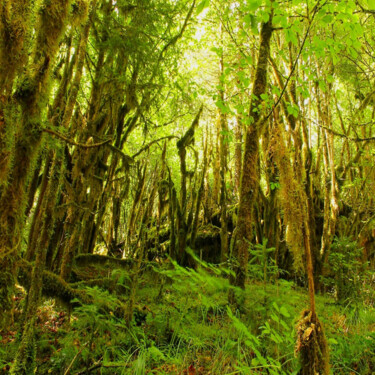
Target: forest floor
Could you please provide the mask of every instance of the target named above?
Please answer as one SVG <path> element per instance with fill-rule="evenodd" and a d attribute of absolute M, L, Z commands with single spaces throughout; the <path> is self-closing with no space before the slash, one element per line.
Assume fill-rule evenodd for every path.
<path fill-rule="evenodd" d="M 111 292 L 89 287 L 87 291 L 96 301 L 89 305 L 77 303 L 72 311 L 52 300 L 45 300 L 38 313 L 37 356 L 37 374 L 180 374 L 187 375 L 210 374 L 298 374 L 299 364 L 296 355 L 296 324 L 303 310 L 308 304 L 306 290 L 282 279 L 272 282 L 252 281 L 238 298 L 243 299 L 240 311 L 231 311 L 227 302 L 229 283 L 217 268 L 211 267 L 208 271 L 201 268 L 195 271 L 179 268 L 145 272 L 140 275 L 137 289 L 134 318 L 129 328 L 116 310 L 119 299 Z M 325 330 L 330 350 L 330 361 L 333 374 L 375 374 L 375 309 L 371 303 L 358 296 L 343 304 L 338 304 L 333 296 L 317 295 L 318 314 Z M 0 336 L 0 374 L 7 373 L 17 347 L 18 331 L 17 327 L 10 327 L 9 331 Z M 117 283 L 128 289 L 131 282 L 129 274 L 117 278 Z M 24 294 L 21 289 L 15 305 L 23 304 Z"/>

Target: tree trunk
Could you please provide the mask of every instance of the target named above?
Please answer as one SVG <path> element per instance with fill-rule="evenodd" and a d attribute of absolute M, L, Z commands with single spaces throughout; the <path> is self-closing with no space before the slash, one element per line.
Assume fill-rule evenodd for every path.
<path fill-rule="evenodd" d="M 272 25 L 273 11 L 271 10 L 270 16 L 267 22 L 262 24 L 260 39 L 260 44 L 258 54 L 258 62 L 254 79 L 252 98 L 249 114 L 252 123 L 246 128 L 244 156 L 242 164 L 241 183 L 240 187 L 238 216 L 237 225 L 233 236 L 232 255 L 235 260 L 236 264 L 234 265 L 235 277 L 231 277 L 231 285 L 245 289 L 246 272 L 248 261 L 249 245 L 252 238 L 252 231 L 254 223 L 253 209 L 256 201 L 259 181 L 257 179 L 258 173 L 257 169 L 258 165 L 259 139 L 265 127 L 265 123 L 262 116 L 263 112 L 262 108 L 261 95 L 265 93 L 267 88 L 267 76 L 268 62 L 270 55 L 270 41 L 273 29 Z M 229 301 L 234 304 L 238 304 L 233 289 L 229 295 Z"/>
<path fill-rule="evenodd" d="M 42 138 L 41 119 L 40 119 L 42 103 L 48 92 L 48 84 L 50 68 L 57 51 L 59 40 L 65 28 L 65 23 L 69 10 L 70 1 L 59 0 L 52 2 L 48 1 L 41 7 L 39 27 L 37 31 L 33 62 L 15 95 L 22 111 L 19 131 L 16 136 L 13 169 L 9 172 L 13 183 L 1 191 L 0 204 L 0 267 L 2 271 L 0 279 L 0 328 L 12 305 L 12 296 L 16 270 L 16 261 L 19 251 L 26 202 L 25 185 L 32 171 L 35 158 L 38 153 Z M 14 126 L 10 122 L 5 126 Z"/>

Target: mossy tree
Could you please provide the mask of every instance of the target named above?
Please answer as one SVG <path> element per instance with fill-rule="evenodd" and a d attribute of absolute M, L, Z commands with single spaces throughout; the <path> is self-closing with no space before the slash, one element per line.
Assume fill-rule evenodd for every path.
<path fill-rule="evenodd" d="M 343 2 L 254 0 L 230 3 L 219 0 L 174 0 L 38 1 L 3 1 L 0 7 L 0 288 L 1 328 L 5 328 L 10 320 L 16 279 L 26 288 L 26 299 L 19 323 L 21 338 L 12 373 L 32 373 L 35 368 L 35 322 L 42 294 L 70 304 L 73 297 L 90 302 L 82 285 L 97 285 L 113 294 L 121 306 L 118 315 L 131 327 L 145 265 L 169 264 L 168 255 L 182 266 L 198 266 L 188 247 L 203 259 L 232 265 L 229 300 L 244 312 L 239 289 L 245 289 L 250 250 L 265 239 L 276 251 L 267 253 L 267 262 L 277 262 L 276 281 L 279 276 L 297 280 L 301 287 L 308 287 L 309 308 L 303 312 L 298 329 L 303 374 L 329 372 L 327 347 L 315 303 L 315 288 L 325 293 L 325 277 L 331 277 L 330 251 L 335 236 L 348 236 L 364 245 L 362 265 L 373 262 L 374 224 L 373 114 L 374 96 L 371 49 L 374 41 L 364 37 L 373 26 L 371 1 Z M 118 294 L 109 275 L 118 267 L 131 270 L 132 281 L 129 293 Z M 108 275 L 84 281 L 83 267 L 103 267 Z"/>
<path fill-rule="evenodd" d="M 246 274 L 247 270 L 249 245 L 253 238 L 254 212 L 253 213 L 259 187 L 258 157 L 259 155 L 259 140 L 265 128 L 267 111 L 262 104 L 262 98 L 267 90 L 268 63 L 270 55 L 270 43 L 273 30 L 272 22 L 273 18 L 273 10 L 271 1 L 268 20 L 262 24 L 261 28 L 257 63 L 252 92 L 252 98 L 249 110 L 249 114 L 250 124 L 246 127 L 243 158 L 241 172 L 241 181 L 239 195 L 239 203 L 237 223 L 235 231 L 232 240 L 232 254 L 235 264 L 235 276 L 232 281 L 233 285 L 241 288 L 245 287 Z M 231 293 L 229 297 L 232 303 L 237 303 L 235 293 Z"/>

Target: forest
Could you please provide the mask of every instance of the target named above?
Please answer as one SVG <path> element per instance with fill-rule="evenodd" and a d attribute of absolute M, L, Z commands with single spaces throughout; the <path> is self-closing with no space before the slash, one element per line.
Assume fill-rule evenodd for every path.
<path fill-rule="evenodd" d="M 375 0 L 0 0 L 0 374 L 131 374 L 222 375 L 248 374 L 295 375 L 374 375 L 375 371 L 375 35 Z"/>

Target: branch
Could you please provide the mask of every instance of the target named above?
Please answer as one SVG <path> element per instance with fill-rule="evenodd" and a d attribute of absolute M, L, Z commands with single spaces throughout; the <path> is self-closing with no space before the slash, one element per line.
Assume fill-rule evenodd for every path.
<path fill-rule="evenodd" d="M 72 145 L 83 148 L 87 148 L 86 149 L 99 147 L 107 144 L 113 140 L 109 139 L 105 141 L 100 143 L 90 144 L 86 144 L 78 143 L 51 129 L 45 128 L 42 131 L 50 134 Z"/>
<path fill-rule="evenodd" d="M 121 150 L 115 146 L 109 143 L 113 140 L 109 139 L 105 141 L 98 143 L 90 144 L 86 144 L 78 143 L 51 129 L 45 128 L 43 131 L 57 137 L 57 138 L 61 139 L 70 144 L 75 146 L 88 149 L 90 148 L 94 148 L 106 145 L 113 151 L 118 153 L 122 158 L 127 167 L 128 167 L 135 161 L 128 155 L 127 155 Z"/>
<path fill-rule="evenodd" d="M 64 373 L 64 375 L 68 375 L 71 368 L 78 356 L 82 351 L 84 348 L 88 343 L 87 341 L 80 349 L 76 354 L 68 367 Z"/>
<path fill-rule="evenodd" d="M 322 125 L 317 125 L 319 126 L 327 131 L 332 134 L 339 137 L 347 139 L 351 141 L 358 142 L 362 142 L 375 141 L 375 137 L 360 138 L 358 137 L 351 137 L 341 133 L 337 132 Z"/>
<path fill-rule="evenodd" d="M 183 136 L 184 137 L 180 138 L 177 144 L 178 149 L 182 148 L 186 148 L 192 141 L 194 136 L 194 133 L 195 129 L 198 125 L 201 114 L 203 110 L 203 106 L 202 104 L 192 123 L 190 127 Z"/>
<path fill-rule="evenodd" d="M 181 29 L 177 34 L 166 43 L 160 52 L 154 69 L 152 73 L 150 80 L 151 83 L 157 72 L 158 67 L 163 58 L 164 54 L 167 50 L 170 47 L 175 44 L 182 37 L 184 32 L 191 17 L 197 0 L 193 0 L 193 2 L 184 21 L 183 25 Z"/>
<path fill-rule="evenodd" d="M 108 265 L 114 268 L 128 268 L 133 264 L 132 260 L 128 259 L 120 259 L 108 256 L 101 255 L 97 254 L 81 254 L 74 257 L 75 264 L 79 267 L 89 265 Z"/>
<path fill-rule="evenodd" d="M 144 151 L 148 150 L 153 144 L 157 143 L 162 140 L 167 139 L 179 138 L 177 136 L 171 135 L 169 136 L 162 137 L 158 139 L 152 141 L 146 145 L 133 155 L 132 156 L 133 160 L 134 159 L 138 156 Z"/>
<path fill-rule="evenodd" d="M 360 7 L 362 12 L 366 14 L 375 14 L 375 10 L 366 9 L 361 5 L 359 1 L 356 1 L 356 4 Z"/>
<path fill-rule="evenodd" d="M 285 83 L 281 93 L 279 97 L 268 114 L 264 119 L 264 122 L 268 120 L 276 108 L 280 103 L 285 93 L 290 80 L 296 68 L 297 64 L 302 52 L 308 36 L 314 19 L 318 11 L 319 7 L 318 6 L 319 3 L 315 6 L 314 11 L 312 17 L 310 21 L 306 32 L 300 48 L 297 56 L 295 60 L 289 75 Z"/>
<path fill-rule="evenodd" d="M 171 46 L 175 44 L 182 36 L 187 26 L 187 24 L 190 19 L 193 12 L 195 6 L 196 0 L 194 0 L 192 4 L 184 21 L 184 23 L 179 33 L 172 38 L 163 48 L 159 56 L 159 62 L 163 56 L 164 52 Z"/>
<path fill-rule="evenodd" d="M 134 162 L 133 158 L 123 152 L 122 150 L 111 144 L 108 144 L 108 146 L 112 151 L 116 152 L 121 156 L 127 167 L 129 167 Z"/>

